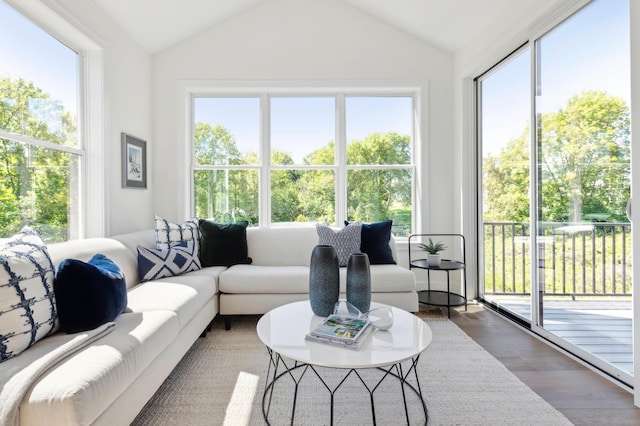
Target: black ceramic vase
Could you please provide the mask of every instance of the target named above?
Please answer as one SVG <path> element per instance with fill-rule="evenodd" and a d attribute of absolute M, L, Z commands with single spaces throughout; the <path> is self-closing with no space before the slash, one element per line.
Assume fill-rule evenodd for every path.
<path fill-rule="evenodd" d="M 336 250 L 334 246 L 328 245 L 316 245 L 312 252 L 310 262 L 309 289 L 309 297 L 312 310 L 315 315 L 326 317 L 333 313 L 335 305 L 339 298 L 339 264 Z"/>
<path fill-rule="evenodd" d="M 347 264 L 346 291 L 347 301 L 360 310 L 364 314 L 370 310 L 371 296 L 371 286 L 370 265 L 368 255 L 364 253 L 355 253 L 350 256 Z"/>

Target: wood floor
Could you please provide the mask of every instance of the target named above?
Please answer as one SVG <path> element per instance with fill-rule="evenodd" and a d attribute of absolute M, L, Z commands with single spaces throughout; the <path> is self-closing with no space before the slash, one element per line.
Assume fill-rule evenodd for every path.
<path fill-rule="evenodd" d="M 640 425 L 640 408 L 634 407 L 632 393 L 598 374 L 505 319 L 479 305 L 470 304 L 467 313 L 463 308 L 452 310 L 451 319 L 474 340 L 501 362 L 522 381 L 563 414 L 576 425 Z"/>

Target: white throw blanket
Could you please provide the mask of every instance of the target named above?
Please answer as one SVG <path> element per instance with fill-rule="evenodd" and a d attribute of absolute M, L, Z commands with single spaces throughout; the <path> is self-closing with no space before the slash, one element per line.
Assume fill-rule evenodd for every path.
<path fill-rule="evenodd" d="M 50 369 L 59 362 L 112 331 L 116 324 L 112 321 L 90 331 L 72 334 L 59 333 L 42 340 L 18 356 L 0 364 L 0 425 L 16 425 L 20 424 L 19 407 L 25 395 L 32 385 Z"/>

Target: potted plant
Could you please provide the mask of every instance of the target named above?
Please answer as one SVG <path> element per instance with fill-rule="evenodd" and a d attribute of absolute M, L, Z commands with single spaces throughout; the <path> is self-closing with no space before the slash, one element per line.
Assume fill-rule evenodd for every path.
<path fill-rule="evenodd" d="M 436 242 L 434 242 L 430 237 L 427 244 L 420 244 L 419 247 L 427 252 L 427 257 L 426 261 L 428 266 L 439 266 L 441 262 L 441 256 L 438 252 L 445 250 L 446 246 L 440 241 Z"/>

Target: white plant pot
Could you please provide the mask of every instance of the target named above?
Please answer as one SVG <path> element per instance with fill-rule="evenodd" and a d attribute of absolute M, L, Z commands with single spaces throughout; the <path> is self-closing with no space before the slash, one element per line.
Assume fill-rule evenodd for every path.
<path fill-rule="evenodd" d="M 427 259 L 427 265 L 430 266 L 439 266 L 441 263 L 441 255 L 439 254 L 427 254 L 426 261 Z"/>

